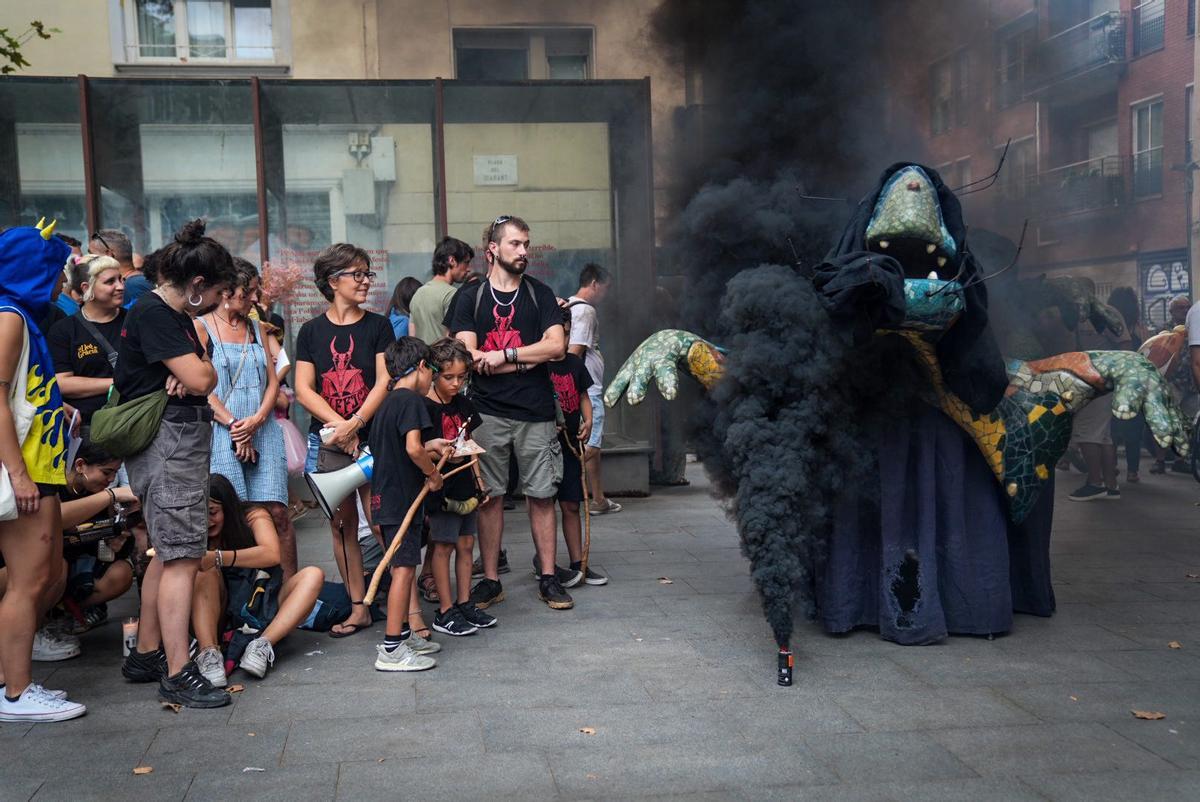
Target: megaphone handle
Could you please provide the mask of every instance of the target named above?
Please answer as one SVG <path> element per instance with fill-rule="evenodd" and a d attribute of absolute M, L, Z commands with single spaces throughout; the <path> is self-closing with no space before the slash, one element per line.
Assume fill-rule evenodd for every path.
<path fill-rule="evenodd" d="M 384 572 L 401 543 L 416 514 L 428 493 L 428 487 L 424 486 L 409 509 L 397 533 L 373 573 L 371 581 L 366 593 L 363 598 L 363 603 L 368 606 L 373 603 L 376 594 Z M 452 452 L 448 448 L 434 468 L 439 472 L 448 459 Z"/>

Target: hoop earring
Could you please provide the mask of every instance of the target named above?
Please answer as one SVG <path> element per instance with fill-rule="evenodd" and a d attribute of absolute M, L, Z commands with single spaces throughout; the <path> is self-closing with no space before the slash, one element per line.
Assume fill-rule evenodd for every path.
<path fill-rule="evenodd" d="M 195 301 L 190 295 L 187 299 L 187 302 L 190 306 L 197 307 L 201 306 L 203 302 L 203 296 L 197 293 Z"/>

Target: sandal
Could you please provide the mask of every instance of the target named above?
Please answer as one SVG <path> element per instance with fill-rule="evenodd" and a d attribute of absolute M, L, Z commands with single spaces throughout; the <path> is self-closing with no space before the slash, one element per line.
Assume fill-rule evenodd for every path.
<path fill-rule="evenodd" d="M 375 620 L 371 619 L 365 624 L 348 624 L 344 621 L 334 625 L 349 628 L 337 633 L 331 628 L 329 632 L 329 636 L 336 639 L 345 638 L 356 634 L 360 631 L 371 628 Z M 363 601 L 351 602 L 352 606 L 363 606 Z"/>
<path fill-rule="evenodd" d="M 436 589 L 436 583 L 432 574 L 423 574 L 418 579 L 418 586 L 421 597 L 427 602 L 436 603 L 440 601 L 440 597 Z"/>

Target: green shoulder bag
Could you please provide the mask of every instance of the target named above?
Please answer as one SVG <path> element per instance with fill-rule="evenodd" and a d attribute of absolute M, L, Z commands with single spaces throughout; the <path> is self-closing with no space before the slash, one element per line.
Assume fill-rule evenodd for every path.
<path fill-rule="evenodd" d="M 168 397 L 164 389 L 121 404 L 119 395 L 114 389 L 104 406 L 93 414 L 90 426 L 90 438 L 93 443 L 116 458 L 124 459 L 144 451 L 153 441 L 160 427 Z"/>

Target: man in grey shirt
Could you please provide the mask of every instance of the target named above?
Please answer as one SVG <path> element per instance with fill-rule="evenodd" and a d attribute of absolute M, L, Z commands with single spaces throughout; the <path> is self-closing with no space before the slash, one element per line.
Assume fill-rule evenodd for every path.
<path fill-rule="evenodd" d="M 597 306 L 605 298 L 611 282 L 611 275 L 605 268 L 589 262 L 581 271 L 578 291 L 568 299 L 567 307 L 572 314 L 568 351 L 582 357 L 592 380 L 592 386 L 588 390 L 593 412 L 593 426 L 590 438 L 586 445 L 585 460 L 592 499 L 589 514 L 598 515 L 618 512 L 623 508 L 604 495 L 601 469 L 601 446 L 605 416 L 603 397 L 604 359 L 599 347 Z"/>
<path fill-rule="evenodd" d="M 462 282 L 469 272 L 474 251 L 467 243 L 452 237 L 446 237 L 438 244 L 432 259 L 433 278 L 416 291 L 410 303 L 409 333 L 429 344 L 447 336 L 447 328 L 442 324 L 456 291 L 454 285 Z"/>

